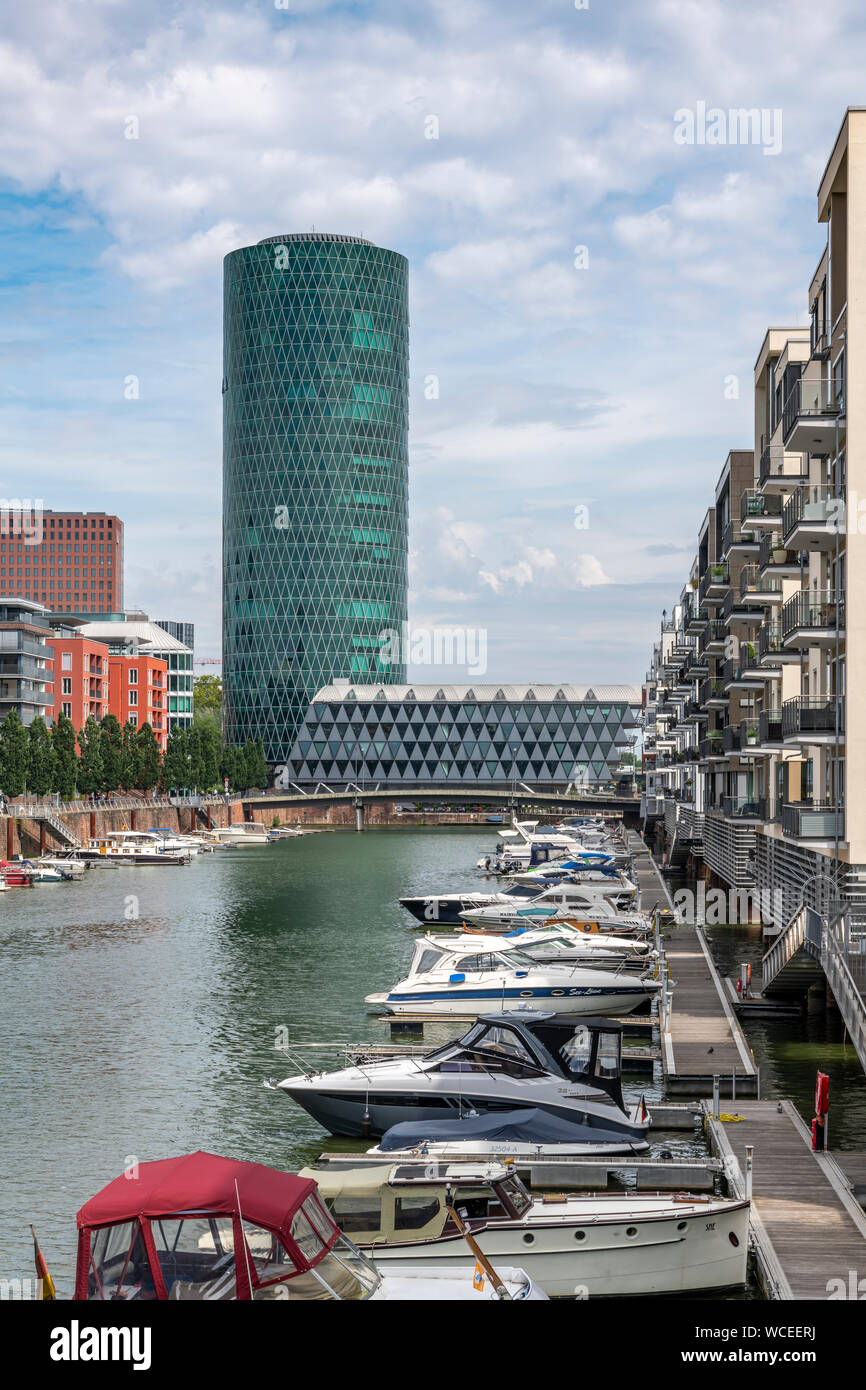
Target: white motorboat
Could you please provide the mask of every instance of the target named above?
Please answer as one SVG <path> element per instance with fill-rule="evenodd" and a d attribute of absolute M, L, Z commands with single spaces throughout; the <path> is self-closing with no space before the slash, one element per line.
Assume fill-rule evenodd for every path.
<path fill-rule="evenodd" d="M 539 900 L 543 894 L 560 886 L 560 881 L 536 880 L 530 874 L 519 878 L 505 889 L 497 892 L 470 891 L 401 898 L 400 903 L 421 923 L 447 923 L 460 921 L 467 913 L 489 907 L 527 906 Z M 570 875 L 561 885 L 565 891 L 571 886 L 586 887 L 590 895 L 598 895 L 603 901 L 628 903 L 635 896 L 635 885 L 623 875 L 612 875 L 598 869 Z"/>
<path fill-rule="evenodd" d="M 258 823 L 245 823 L 226 827 L 216 827 L 209 831 L 202 832 L 202 837 L 219 844 L 235 848 L 245 848 L 266 845 L 273 843 L 266 828 Z"/>
<path fill-rule="evenodd" d="M 518 1258 L 526 1272 L 551 1297 L 582 1297 L 684 1293 L 742 1287 L 747 1277 L 749 1202 L 708 1196 L 629 1193 L 531 1196 L 515 1173 L 498 1164 L 434 1164 L 350 1169 L 303 1170 L 300 1176 L 313 1179 L 335 1222 L 387 1273 L 394 1265 L 428 1270 L 442 1264 L 472 1267 L 475 1259 L 449 1209 L 457 1211 L 483 1254 L 495 1264 Z"/>
<path fill-rule="evenodd" d="M 559 884 L 548 888 L 529 901 L 515 899 L 507 903 L 492 904 L 485 907 L 469 909 L 462 914 L 463 919 L 482 925 L 505 925 L 543 921 L 557 915 L 561 917 L 584 914 L 611 916 L 618 910 L 617 896 L 595 885 L 571 884 Z M 622 907 L 626 906 L 632 895 L 623 895 Z"/>
<path fill-rule="evenodd" d="M 658 957 L 651 941 L 607 933 L 593 933 L 585 932 L 568 923 L 551 923 L 528 929 L 519 929 L 506 935 L 492 935 L 503 949 L 515 946 L 539 963 L 613 962 L 613 966 L 624 960 L 634 967 L 643 968 Z M 468 927 L 458 939 L 465 946 L 477 949 L 489 948 L 491 937 Z M 453 946 L 456 937 L 443 935 L 430 936 L 440 945 Z"/>
<path fill-rule="evenodd" d="M 26 860 L 20 861 L 21 867 L 31 873 L 33 883 L 53 883 L 71 880 L 72 875 L 64 872 L 40 859 L 36 861 Z"/>
<path fill-rule="evenodd" d="M 77 851 L 81 858 L 95 864 L 106 862 L 127 865 L 179 865 L 189 863 L 189 852 L 171 853 L 162 850 L 160 837 L 145 831 L 111 831 L 104 835 L 88 840 L 85 846 Z"/>
<path fill-rule="evenodd" d="M 649 1121 L 643 1110 L 626 1113 L 621 1086 L 622 1026 L 610 1020 L 561 1015 L 529 1009 L 484 1015 L 461 1037 L 428 1053 L 378 1057 L 372 1044 L 369 1053 L 355 1050 L 344 1067 L 330 1072 L 308 1070 L 282 1081 L 265 1081 L 268 1089 L 281 1091 L 302 1106 L 331 1133 L 354 1137 L 380 1136 L 401 1122 L 456 1118 L 464 1112 L 512 1111 L 521 1107 L 537 1108 L 592 1128 L 596 1142 L 618 1145 L 621 1153 L 644 1144 Z"/>
<path fill-rule="evenodd" d="M 39 863 L 44 866 L 56 869 L 65 877 L 69 879 L 80 879 L 89 868 L 89 862 L 76 858 L 71 855 L 54 854 L 40 856 Z"/>
<path fill-rule="evenodd" d="M 485 938 L 483 948 L 467 948 L 458 937 L 448 948 L 426 934 L 417 942 L 408 974 L 386 993 L 366 995 L 366 1004 L 394 1014 L 417 1013 L 476 1015 L 497 1006 L 540 1008 L 568 1014 L 628 1013 L 653 999 L 661 986 L 647 976 L 636 977 L 579 965 L 540 965 L 512 943 L 505 948 L 497 938 Z"/>
<path fill-rule="evenodd" d="M 516 1110 L 462 1113 L 458 1119 L 433 1119 L 417 1122 L 403 1122 L 392 1127 L 366 1155 L 367 1161 L 410 1162 L 495 1160 L 523 1165 L 574 1158 L 609 1157 L 645 1152 L 650 1148 L 647 1140 L 636 1140 L 625 1146 L 622 1139 L 605 1138 L 605 1132 L 596 1125 L 583 1124 L 537 1108 L 522 1107 Z"/>

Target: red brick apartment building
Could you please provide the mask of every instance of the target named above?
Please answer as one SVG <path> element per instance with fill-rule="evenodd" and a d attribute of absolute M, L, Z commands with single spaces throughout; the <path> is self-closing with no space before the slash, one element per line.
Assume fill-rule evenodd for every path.
<path fill-rule="evenodd" d="M 0 509 L 0 597 L 22 597 L 42 604 L 56 614 L 91 618 L 123 611 L 123 524 L 118 517 L 101 512 L 75 512 L 35 511 L 27 501 L 21 510 L 12 505 Z"/>
<path fill-rule="evenodd" d="M 112 713 L 122 725 L 129 721 L 137 727 L 149 721 L 163 752 L 167 741 L 167 662 L 147 655 L 113 655 L 106 644 L 79 636 L 65 637 L 53 636 L 53 708 L 47 712 L 55 719 L 62 713 L 68 716 L 78 731 L 90 715 L 99 721 L 105 714 Z"/>

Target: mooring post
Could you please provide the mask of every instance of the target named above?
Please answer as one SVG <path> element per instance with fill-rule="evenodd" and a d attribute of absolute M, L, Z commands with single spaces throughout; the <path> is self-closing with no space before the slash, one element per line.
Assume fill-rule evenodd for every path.
<path fill-rule="evenodd" d="M 355 816 L 355 826 L 356 832 L 362 832 L 364 828 L 364 809 L 363 804 L 360 799 L 356 799 L 354 804 Z"/>
<path fill-rule="evenodd" d="M 745 1175 L 745 1196 L 747 1200 L 751 1200 L 752 1192 L 753 1170 L 753 1145 L 745 1145 L 745 1162 L 746 1166 Z"/>
<path fill-rule="evenodd" d="M 732 1099 L 736 1099 L 736 1065 L 734 1065 L 732 1069 L 731 1095 Z"/>
<path fill-rule="evenodd" d="M 719 1112 L 719 1101 L 720 1079 L 719 1074 L 713 1074 L 713 1118 L 718 1120 Z"/>

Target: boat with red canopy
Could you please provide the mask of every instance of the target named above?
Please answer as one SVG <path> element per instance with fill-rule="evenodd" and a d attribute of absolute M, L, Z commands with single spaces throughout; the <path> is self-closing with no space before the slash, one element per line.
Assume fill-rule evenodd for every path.
<path fill-rule="evenodd" d="M 464 1270 L 455 1269 L 432 1281 L 420 1271 L 398 1270 L 383 1277 L 368 1258 L 345 1237 L 322 1204 L 315 1180 L 200 1151 L 189 1155 L 139 1164 L 113 1181 L 82 1207 L 77 1216 L 78 1240 L 75 1292 L 76 1300 L 344 1300 L 418 1298 L 478 1298 Z M 545 1298 L 521 1270 L 501 1270 L 512 1298 Z"/>

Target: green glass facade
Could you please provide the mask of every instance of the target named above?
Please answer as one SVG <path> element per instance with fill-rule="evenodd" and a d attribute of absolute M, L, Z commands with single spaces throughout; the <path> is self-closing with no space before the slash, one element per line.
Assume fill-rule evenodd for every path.
<path fill-rule="evenodd" d="M 386 632 L 400 632 L 407 617 L 408 360 L 408 263 L 403 256 L 358 238 L 312 233 L 270 238 L 227 255 L 224 268 L 223 686 L 225 737 L 234 744 L 261 738 L 269 763 L 286 761 L 314 692 L 336 679 L 405 681 L 405 668 L 388 661 Z"/>

